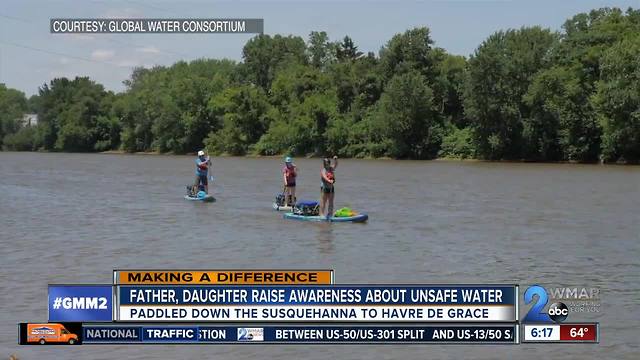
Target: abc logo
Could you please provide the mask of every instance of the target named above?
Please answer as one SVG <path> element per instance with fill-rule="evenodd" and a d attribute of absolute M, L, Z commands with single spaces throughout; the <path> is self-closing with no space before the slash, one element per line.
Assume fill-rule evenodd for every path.
<path fill-rule="evenodd" d="M 551 319 L 552 320 L 558 323 L 562 322 L 563 321 L 567 318 L 569 312 L 568 308 L 564 303 L 560 302 L 552 303 L 549 307 L 548 314 Z"/>

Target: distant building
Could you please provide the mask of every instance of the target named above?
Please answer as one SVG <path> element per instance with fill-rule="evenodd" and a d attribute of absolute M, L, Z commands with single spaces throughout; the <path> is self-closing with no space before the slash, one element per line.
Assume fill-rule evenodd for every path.
<path fill-rule="evenodd" d="M 36 126 L 38 123 L 38 115 L 36 114 L 23 114 L 22 121 L 22 125 L 25 126 Z"/>

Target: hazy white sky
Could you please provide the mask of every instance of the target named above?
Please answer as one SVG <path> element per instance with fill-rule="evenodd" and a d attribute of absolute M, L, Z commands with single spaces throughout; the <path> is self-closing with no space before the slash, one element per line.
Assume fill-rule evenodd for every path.
<path fill-rule="evenodd" d="M 394 34 L 419 26 L 428 26 L 437 45 L 454 54 L 469 55 L 484 39 L 497 30 L 538 24 L 558 31 L 566 19 L 578 13 L 601 7 L 640 8 L 640 0 L 622 1 L 576 0 L 496 0 L 346 1 L 285 1 L 143 0 L 1 0 L 0 13 L 0 81 L 29 95 L 37 93 L 38 87 L 55 77 L 88 76 L 114 91 L 123 91 L 122 81 L 127 79 L 134 66 L 169 65 L 181 59 L 188 60 L 199 58 L 227 58 L 240 60 L 243 45 L 253 35 L 241 34 L 130 34 L 66 35 L 49 34 L 49 18 L 133 17 L 166 18 L 264 18 L 266 34 L 295 34 L 306 39 L 311 30 L 326 31 L 332 40 L 340 39 L 346 35 L 351 36 L 362 51 L 378 51 Z"/>

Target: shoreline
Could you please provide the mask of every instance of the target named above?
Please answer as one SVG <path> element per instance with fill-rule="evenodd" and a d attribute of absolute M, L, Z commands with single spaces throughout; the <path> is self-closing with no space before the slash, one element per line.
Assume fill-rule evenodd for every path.
<path fill-rule="evenodd" d="M 508 163 L 551 164 L 564 164 L 587 165 L 625 165 L 638 166 L 640 163 L 616 162 L 609 163 L 603 162 L 554 161 L 517 160 L 490 160 L 471 158 L 440 157 L 432 159 L 395 159 L 387 157 L 381 157 L 377 158 L 371 157 L 358 158 L 348 157 L 338 159 L 374 160 L 399 161 L 416 161 L 458 162 L 483 163 Z M 156 151 L 150 152 L 134 152 L 132 153 L 121 150 L 109 150 L 107 151 L 99 152 L 99 154 L 137 155 L 154 155 L 177 156 L 195 156 L 196 152 L 183 154 L 161 153 Z M 238 155 L 220 154 L 212 157 L 225 158 L 237 157 L 240 158 L 282 158 L 286 156 L 285 154 L 275 155 L 258 155 L 254 154 Z M 298 158 L 311 159 L 320 159 L 323 157 L 311 155 L 312 156 L 298 156 Z"/>
<path fill-rule="evenodd" d="M 360 160 L 397 161 L 438 162 L 451 162 L 474 163 L 503 163 L 526 164 L 560 164 L 583 165 L 604 165 L 627 166 L 640 166 L 640 163 L 626 162 L 617 162 L 613 163 L 599 162 L 556 161 L 513 160 L 490 160 L 470 158 L 460 158 L 442 157 L 431 159 L 395 159 L 387 157 L 373 158 L 374 157 L 356 158 L 346 158 L 339 158 L 346 161 L 351 159 Z M 53 154 L 57 153 L 72 154 L 94 154 L 117 155 L 142 156 L 195 156 L 196 152 L 183 154 L 161 153 L 157 151 L 137 152 L 128 152 L 121 150 L 109 150 L 100 152 L 63 152 L 41 151 L 0 151 L 0 153 L 48 153 Z M 282 158 L 286 155 L 257 155 L 253 154 L 243 155 L 238 155 L 220 154 L 212 157 L 223 158 Z M 317 156 L 298 156 L 299 159 L 320 159 L 323 157 Z"/>

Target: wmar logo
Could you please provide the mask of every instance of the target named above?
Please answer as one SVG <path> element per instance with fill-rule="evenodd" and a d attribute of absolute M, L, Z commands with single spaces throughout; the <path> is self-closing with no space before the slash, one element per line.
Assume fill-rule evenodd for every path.
<path fill-rule="evenodd" d="M 237 341 L 264 341 L 264 328 L 237 328 Z"/>
<path fill-rule="evenodd" d="M 543 311 L 549 300 L 548 294 L 545 288 L 539 285 L 532 285 L 524 292 L 524 299 L 526 305 L 534 302 L 534 298 L 537 294 L 537 300 L 530 309 L 523 320 L 523 322 L 556 322 L 558 323 L 563 321 L 567 318 L 569 311 L 568 307 L 563 302 L 556 302 L 550 305 L 547 312 Z"/>

